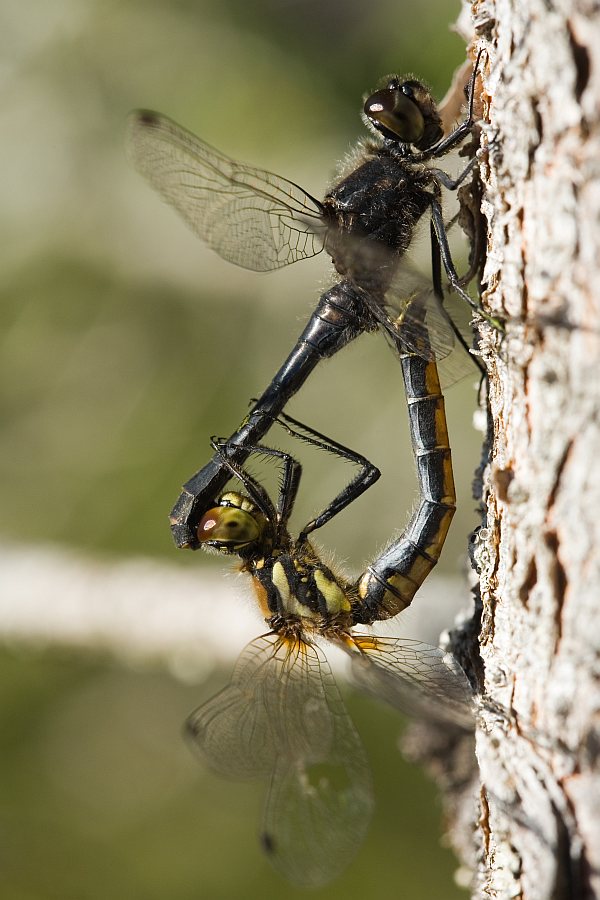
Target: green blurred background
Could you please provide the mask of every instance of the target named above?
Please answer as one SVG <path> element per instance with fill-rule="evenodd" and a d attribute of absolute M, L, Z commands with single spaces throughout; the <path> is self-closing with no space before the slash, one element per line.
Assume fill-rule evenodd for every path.
<path fill-rule="evenodd" d="M 222 570 L 227 562 L 173 549 L 166 518 L 183 482 L 210 457 L 209 434 L 230 434 L 283 360 L 330 276 L 328 260 L 319 258 L 264 277 L 235 269 L 207 251 L 129 166 L 124 155 L 124 122 L 131 107 L 144 106 L 162 111 L 233 156 L 275 170 L 320 197 L 361 128 L 361 96 L 389 71 L 413 72 L 428 80 L 441 98 L 464 55 L 464 43 L 448 28 L 459 12 L 458 3 L 442 0 L 409 3 L 350 0 L 113 0 L 4 0 L 0 17 L 2 41 L 0 253 L 3 273 L 0 302 L 0 487 L 5 545 L 58 544 L 109 560 L 143 554 L 197 575 Z M 5 898 L 216 898 L 300 896 L 271 872 L 255 845 L 261 787 L 225 783 L 200 769 L 179 738 L 180 724 L 188 712 L 225 680 L 219 671 L 205 684 L 185 685 L 159 664 L 130 665 L 94 648 L 79 652 L 30 646 L 8 640 L 0 656 L 0 704 L 4 799 L 1 812 L 0 873 Z M 370 457 L 383 471 L 381 482 L 322 533 L 319 540 L 358 572 L 408 516 L 416 492 L 399 368 L 380 335 L 364 338 L 316 372 L 290 408 L 292 414 Z M 452 881 L 457 861 L 439 847 L 440 813 L 434 790 L 397 753 L 398 718 L 364 699 L 351 697 L 348 703 L 373 762 L 378 804 L 368 842 L 344 878 L 316 894 L 325 898 L 464 897 Z M 438 571 L 458 572 L 474 518 L 470 486 L 480 440 L 471 427 L 475 377 L 451 389 L 447 401 L 460 507 Z M 347 476 L 334 460 L 302 458 L 307 470 L 298 518 L 305 518 L 325 503 Z"/>

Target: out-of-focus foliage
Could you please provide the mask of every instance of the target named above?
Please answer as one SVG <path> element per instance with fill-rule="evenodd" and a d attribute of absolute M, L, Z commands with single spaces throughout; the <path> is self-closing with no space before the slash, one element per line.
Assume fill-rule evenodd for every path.
<path fill-rule="evenodd" d="M 324 258 L 264 278 L 234 269 L 206 251 L 128 165 L 123 148 L 126 112 L 137 105 L 160 109 L 233 156 L 276 170 L 319 196 L 362 127 L 359 115 L 362 94 L 390 71 L 413 72 L 429 80 L 440 97 L 465 54 L 461 40 L 448 30 L 459 6 L 446 0 L 404 5 L 390 0 L 260 0 L 249 5 L 245 0 L 5 0 L 0 15 L 3 48 L 0 159 L 4 187 L 0 209 L 0 485 L 4 537 L 24 541 L 57 541 L 109 554 L 162 554 L 201 573 L 207 557 L 174 552 L 166 520 L 181 483 L 208 459 L 208 435 L 230 433 L 282 362 L 330 273 Z M 253 832 L 259 807 L 258 791 L 214 780 L 197 765 L 179 739 L 179 723 L 202 697 L 156 673 L 128 673 L 94 662 L 15 653 L 0 660 L 4 784 L 10 786 L 2 814 L 4 895 L 8 898 L 215 898 L 296 896 L 268 870 L 256 849 Z M 383 471 L 381 482 L 320 535 L 321 542 L 359 569 L 406 520 L 416 491 L 399 368 L 380 335 L 361 340 L 313 376 L 289 412 L 370 457 Z M 405 776 L 395 747 L 396 721 L 362 701 L 353 707 L 378 780 L 378 806 L 368 845 L 351 872 L 322 897 L 452 897 L 452 858 L 438 855 L 434 795 L 411 768 Z M 476 462 L 477 436 L 469 440 L 474 394 L 469 384 L 454 388 L 447 401 L 460 507 L 441 566 L 455 567 L 471 525 L 470 474 Z M 349 477 L 336 463 L 307 453 L 300 517 L 312 514 Z"/>
<path fill-rule="evenodd" d="M 293 888 L 274 873 L 258 848 L 257 833 L 263 785 L 227 781 L 204 771 L 181 739 L 181 721 L 200 699 L 198 688 L 185 687 L 156 671 L 127 672 L 110 665 L 73 658 L 41 656 L 25 660 L 20 654 L 0 653 L 0 741 L 4 787 L 0 823 L 3 833 L 2 876 L 4 898 L 115 900 L 234 900 L 252 896 L 272 900 L 305 897 L 307 892 Z M 394 747 L 399 728 L 398 717 L 361 698 L 348 705 L 370 755 L 375 781 L 376 811 L 366 842 L 347 872 L 334 883 L 310 895 L 325 900 L 385 900 L 394 895 L 414 899 L 463 896 L 453 885 L 454 858 L 438 846 L 440 812 L 433 789 L 419 770 L 404 763 Z M 219 685 L 215 679 L 201 689 L 205 697 Z"/>
<path fill-rule="evenodd" d="M 58 540 L 112 552 L 174 553 L 165 520 L 183 481 L 209 458 L 208 435 L 231 433 L 243 417 L 250 397 L 262 391 L 288 352 L 331 272 L 325 256 L 268 276 L 252 275 L 225 263 L 204 248 L 129 166 L 124 154 L 124 124 L 129 108 L 142 105 L 159 108 L 232 155 L 275 169 L 320 195 L 352 141 L 364 131 L 359 115 L 362 94 L 389 70 L 419 70 L 442 94 L 465 50 L 447 28 L 455 9 L 440 2 L 428 4 L 428 14 L 381 0 L 365 10 L 361 3 L 278 2 L 242 3 L 56 2 L 6 6 L 2 28 L 7 48 L 0 157 L 8 190 L 0 207 L 0 249 L 3 276 L 0 288 L 0 491 L 8 516 L 2 528 L 19 539 Z M 383 471 L 381 483 L 322 533 L 323 541 L 360 567 L 407 517 L 416 489 L 399 368 L 380 335 L 364 339 L 315 373 L 289 411 L 370 457 Z M 473 405 L 472 383 L 454 387 L 448 401 L 460 502 L 445 561 L 453 568 L 471 521 L 469 487 L 476 443 L 463 445 Z M 349 476 L 338 463 L 306 454 L 310 481 L 304 494 L 309 515 Z"/>

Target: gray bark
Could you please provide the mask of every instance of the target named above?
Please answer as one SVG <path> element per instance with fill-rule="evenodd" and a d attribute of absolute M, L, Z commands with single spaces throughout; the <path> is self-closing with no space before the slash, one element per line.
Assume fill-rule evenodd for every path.
<path fill-rule="evenodd" d="M 472 837 L 455 831 L 455 838 L 471 866 L 476 856 L 473 896 L 511 898 L 591 898 L 600 896 L 600 495 L 600 481 L 595 465 L 600 452 L 600 5 L 588 1 L 483 0 L 472 3 L 476 46 L 485 48 L 480 65 L 483 88 L 483 211 L 487 226 L 487 259 L 483 279 L 485 308 L 505 320 L 505 335 L 483 326 L 481 349 L 489 371 L 490 446 L 482 482 L 483 525 L 475 545 L 481 603 L 478 640 L 481 665 L 478 675 L 481 695 L 476 738 L 480 803 L 475 826 L 475 852 L 465 849 Z"/>

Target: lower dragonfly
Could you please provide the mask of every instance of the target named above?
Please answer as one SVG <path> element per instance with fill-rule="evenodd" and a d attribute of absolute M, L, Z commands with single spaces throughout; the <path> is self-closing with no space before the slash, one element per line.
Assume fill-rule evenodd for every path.
<path fill-rule="evenodd" d="M 362 333 L 381 328 L 396 348 L 444 359 L 462 336 L 441 304 L 441 266 L 443 262 L 452 289 L 474 308 L 481 312 L 463 288 L 451 258 L 441 206 L 441 186 L 454 190 L 472 169 L 471 163 L 455 181 L 430 164 L 461 143 L 472 132 L 475 84 L 479 55 L 470 81 L 467 119 L 445 137 L 439 113 L 429 90 L 420 81 L 389 76 L 384 87 L 367 97 L 362 115 L 373 136 L 359 144 L 350 166 L 321 202 L 294 183 L 272 173 L 233 160 L 159 113 L 139 109 L 130 118 L 129 151 L 136 167 L 212 249 L 231 262 L 258 271 L 272 270 L 327 250 L 341 279 L 323 295 L 292 351 L 221 454 L 217 454 L 187 482 L 171 513 L 172 534 L 178 547 L 198 549 L 197 524 L 208 504 L 230 478 L 223 455 L 241 464 L 321 360 L 332 356 Z M 430 213 L 434 290 L 419 291 L 408 285 L 401 267 L 419 221 L 428 209 Z"/>
<path fill-rule="evenodd" d="M 229 685 L 197 709 L 187 720 L 187 734 L 202 757 L 215 772 L 239 778 L 261 778 L 269 781 L 261 829 L 261 844 L 273 866 L 293 883 L 315 887 L 334 879 L 350 862 L 366 834 L 373 806 L 371 778 L 365 750 L 345 707 L 325 657 L 316 641 L 326 640 L 350 654 L 356 679 L 363 687 L 411 713 L 422 704 L 437 718 L 472 725 L 471 690 L 465 675 L 450 654 L 417 641 L 354 632 L 353 627 L 393 617 L 407 607 L 439 557 L 455 506 L 455 492 L 444 410 L 436 365 L 413 354 L 402 357 L 419 477 L 420 503 L 406 530 L 353 582 L 326 565 L 307 537 L 356 499 L 365 480 L 373 483 L 380 473 L 367 459 L 283 414 L 278 420 L 291 435 L 359 466 L 359 474 L 293 539 L 287 528 L 300 483 L 301 465 L 288 453 L 261 445 L 248 448 L 250 453 L 273 459 L 281 466 L 281 481 L 276 504 L 259 481 L 231 457 L 227 440 L 211 440 L 215 456 L 243 491 L 228 490 L 202 515 L 196 531 L 200 547 L 240 558 L 242 570 L 251 576 L 258 604 L 271 631 L 252 641 L 240 655 Z"/>

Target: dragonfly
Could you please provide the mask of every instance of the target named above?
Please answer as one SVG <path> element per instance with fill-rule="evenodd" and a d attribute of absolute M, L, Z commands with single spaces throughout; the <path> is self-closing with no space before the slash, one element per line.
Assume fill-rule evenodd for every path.
<path fill-rule="evenodd" d="M 128 149 L 134 165 L 167 202 L 171 204 L 200 238 L 223 258 L 250 270 L 270 271 L 327 250 L 340 279 L 322 295 L 306 327 L 278 372 L 228 441 L 226 454 L 241 464 L 321 360 L 332 356 L 361 334 L 381 329 L 394 347 L 443 360 L 462 337 L 442 305 L 441 264 L 445 268 L 451 288 L 472 308 L 481 311 L 463 288 L 452 261 L 442 211 L 441 188 L 456 189 L 472 169 L 471 162 L 455 181 L 432 163 L 459 145 L 472 132 L 475 82 L 479 59 L 478 55 L 469 84 L 467 118 L 445 137 L 440 116 L 430 91 L 421 81 L 390 76 L 364 103 L 363 118 L 372 135 L 358 144 L 353 164 L 320 202 L 291 180 L 231 159 L 165 116 L 152 111 L 138 110 L 129 117 Z M 173 537 L 178 547 L 198 549 L 197 526 L 202 514 L 227 483 L 229 472 L 219 453 L 186 482 L 170 515 Z M 402 271 L 400 265 L 410 246 L 417 224 L 427 210 L 430 214 L 433 278 L 427 287 Z"/>
<path fill-rule="evenodd" d="M 280 489 L 275 503 L 258 479 L 230 456 L 227 440 L 212 439 L 213 450 L 230 476 L 240 483 L 242 490 L 226 490 L 197 526 L 197 538 L 202 548 L 239 557 L 241 570 L 251 577 L 257 602 L 270 630 L 248 644 L 239 657 L 228 685 L 192 713 L 185 724 L 187 737 L 206 764 L 221 775 L 243 779 L 262 779 L 268 783 L 260 830 L 261 846 L 275 869 L 294 884 L 317 888 L 338 876 L 352 860 L 367 832 L 374 805 L 370 770 L 366 752 L 343 701 L 321 644 L 334 644 L 350 656 L 356 681 L 370 692 L 411 713 L 423 706 L 427 715 L 473 728 L 472 694 L 468 680 L 455 659 L 446 651 L 414 640 L 378 636 L 353 630 L 395 615 L 411 601 L 417 583 L 425 577 L 444 541 L 429 530 L 418 536 L 418 513 L 408 527 L 357 580 L 350 580 L 325 563 L 307 535 L 354 500 L 353 481 L 294 538 L 287 528 L 301 480 L 301 464 L 287 452 L 258 444 L 249 453 L 272 459 L 281 467 Z M 374 468 L 368 459 L 282 413 L 279 421 L 289 434 L 368 470 Z M 431 449 L 429 471 L 437 471 L 438 493 L 433 500 L 425 476 L 422 483 L 424 502 L 440 506 L 442 520 L 451 515 L 453 488 L 447 450 Z M 421 556 L 416 564 L 412 556 L 415 540 Z"/>
<path fill-rule="evenodd" d="M 239 657 L 230 684 L 191 715 L 186 730 L 200 756 L 218 773 L 240 778 L 262 778 L 268 783 L 260 840 L 273 866 L 294 883 L 314 887 L 333 879 L 348 865 L 366 834 L 373 807 L 372 788 L 365 750 L 346 710 L 319 641 L 332 643 L 350 655 L 356 680 L 364 689 L 411 713 L 423 706 L 437 718 L 472 726 L 472 701 L 469 683 L 455 660 L 443 650 L 410 640 L 376 636 L 353 629 L 394 617 L 409 606 L 417 591 L 438 560 L 455 510 L 456 498 L 444 406 L 435 358 L 401 351 L 419 486 L 419 504 L 405 528 L 356 580 L 350 580 L 325 563 L 308 536 L 347 508 L 381 474 L 369 459 L 282 413 L 277 420 L 293 437 L 357 466 L 357 473 L 337 495 L 293 537 L 288 527 L 301 482 L 302 466 L 290 453 L 262 445 L 251 446 L 248 454 L 275 461 L 280 468 L 278 496 L 275 503 L 259 480 L 230 454 L 229 439 L 211 439 L 211 447 L 231 480 L 237 481 L 242 490 L 226 490 L 199 520 L 196 537 L 200 548 L 239 557 L 242 570 L 250 575 L 259 607 L 270 631 L 250 643 Z"/>

